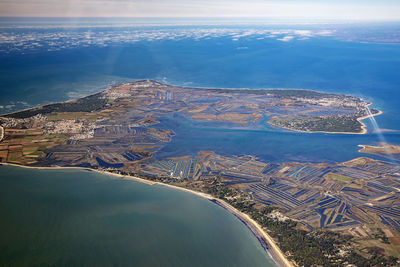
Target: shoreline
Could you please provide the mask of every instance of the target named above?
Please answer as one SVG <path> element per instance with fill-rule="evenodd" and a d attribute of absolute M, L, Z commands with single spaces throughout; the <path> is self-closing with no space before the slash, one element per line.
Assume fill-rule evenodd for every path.
<path fill-rule="evenodd" d="M 18 167 L 31 169 L 48 170 L 60 170 L 64 169 L 81 170 L 96 172 L 105 175 L 117 177 L 121 179 L 127 179 L 151 185 L 158 185 L 187 192 L 198 196 L 210 201 L 226 210 L 232 214 L 242 222 L 249 229 L 272 260 L 276 264 L 281 267 L 287 266 L 290 267 L 294 267 L 293 263 L 289 261 L 269 234 L 255 221 L 247 214 L 238 210 L 225 201 L 214 197 L 208 194 L 177 186 L 163 183 L 150 181 L 145 179 L 133 176 L 119 174 L 102 170 L 98 170 L 86 167 L 61 167 L 63 166 L 39 167 L 27 166 L 10 163 L 0 162 L 0 165 Z"/>
<path fill-rule="evenodd" d="M 367 154 L 374 155 L 381 157 L 388 158 L 392 160 L 396 160 L 394 155 L 400 155 L 400 146 L 392 145 L 385 143 L 381 143 L 380 142 L 381 146 L 375 146 L 371 145 L 359 144 L 358 147 L 362 147 L 356 152 Z"/>
<path fill-rule="evenodd" d="M 233 90 L 231 91 L 240 90 L 246 90 L 265 91 L 278 90 L 285 91 L 289 90 L 296 91 L 307 91 L 319 93 L 324 94 L 332 95 L 353 96 L 357 98 L 361 98 L 353 95 L 347 94 L 340 92 L 334 92 L 322 91 L 314 89 L 300 88 L 291 88 L 271 87 L 259 88 L 261 87 L 253 88 L 249 87 L 231 88 L 221 87 L 193 86 L 182 84 L 176 83 L 178 84 L 169 83 L 155 79 L 145 79 L 140 78 L 136 79 L 130 79 L 126 81 L 114 83 L 110 83 L 101 87 L 105 89 L 75 98 L 69 99 L 63 101 L 53 102 L 38 104 L 32 107 L 25 108 L 21 110 L 12 111 L 5 113 L 0 113 L 0 117 L 9 115 L 25 111 L 41 108 L 48 105 L 60 104 L 77 101 L 77 100 L 102 93 L 113 87 L 126 84 L 133 84 L 139 82 L 153 82 L 173 87 L 176 87 L 189 90 L 204 90 L 202 91 L 218 90 L 222 91 L 227 90 Z M 368 107 L 371 103 L 367 105 Z"/>
<path fill-rule="evenodd" d="M 275 127 L 288 130 L 292 132 L 307 133 L 311 134 L 313 133 L 317 133 L 336 134 L 366 134 L 368 133 L 366 124 L 365 124 L 361 121 L 369 118 L 383 114 L 383 111 L 379 110 L 378 113 L 373 114 L 360 117 L 359 116 L 356 120 L 361 124 L 361 129 L 363 129 L 359 132 L 336 132 L 316 131 L 305 131 L 288 128 L 279 126 L 272 123 L 268 121 L 267 123 Z"/>
<path fill-rule="evenodd" d="M 0 142 L 3 140 L 5 132 L 4 127 L 0 126 L 0 134 L 1 132 L 0 137 Z"/>
<path fill-rule="evenodd" d="M 362 121 L 363 120 L 376 116 L 378 116 L 384 113 L 382 112 L 384 111 L 378 110 L 378 113 L 364 116 L 362 117 L 357 118 L 357 122 L 358 120 L 362 125 L 362 130 L 363 128 L 362 132 L 367 133 L 366 126 Z"/>

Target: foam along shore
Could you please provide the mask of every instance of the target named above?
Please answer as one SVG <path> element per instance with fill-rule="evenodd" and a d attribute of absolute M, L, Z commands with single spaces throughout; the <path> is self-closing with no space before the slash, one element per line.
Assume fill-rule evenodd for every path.
<path fill-rule="evenodd" d="M 361 131 L 359 132 L 336 132 L 316 131 L 304 131 L 290 128 L 279 126 L 274 124 L 269 121 L 268 123 L 273 126 L 279 128 L 289 130 L 294 132 L 309 133 L 318 133 L 337 134 L 368 134 L 367 127 L 362 121 L 363 120 L 376 116 L 383 114 L 383 112 L 379 110 L 378 113 L 373 114 L 364 116 L 357 118 L 357 120 L 361 125 Z"/>
<path fill-rule="evenodd" d="M 294 267 L 293 263 L 289 261 L 269 234 L 268 235 L 262 227 L 248 215 L 238 210 L 223 200 L 216 198 L 208 194 L 180 187 L 159 182 L 154 182 L 138 177 L 119 174 L 102 170 L 98 170 L 84 167 L 63 167 L 59 166 L 45 167 L 36 167 L 0 162 L 0 165 L 33 169 L 50 170 L 60 170 L 64 169 L 81 170 L 91 171 L 123 179 L 127 179 L 136 181 L 150 185 L 160 185 L 194 194 L 211 201 L 231 213 L 246 225 L 259 241 L 262 246 L 277 265 L 281 267 Z"/>

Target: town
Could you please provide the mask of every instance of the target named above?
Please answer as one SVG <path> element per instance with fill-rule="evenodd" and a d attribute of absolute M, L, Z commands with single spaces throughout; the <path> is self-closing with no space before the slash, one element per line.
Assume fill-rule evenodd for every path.
<path fill-rule="evenodd" d="M 61 103 L 47 105 L 0 116 L 0 162 L 35 167 L 81 167 L 138 177 L 148 180 L 170 184 L 209 194 L 224 200 L 253 218 L 271 234 L 286 254 L 297 263 L 307 264 L 310 257 L 302 248 L 287 244 L 291 237 L 297 243 L 306 235 L 310 238 L 309 251 L 316 249 L 315 242 L 331 242 L 329 251 L 321 251 L 320 264 L 361 262 L 370 260 L 371 250 L 378 264 L 393 262 L 398 255 L 400 242 L 400 165 L 391 161 L 361 157 L 345 162 L 332 163 L 270 162 L 263 161 L 251 155 L 219 155 L 217 146 L 213 151 L 199 151 L 194 155 L 180 155 L 162 158 L 158 154 L 166 144 L 174 141 L 176 134 L 166 118 L 172 114 L 178 114 L 191 121 L 209 122 L 233 125 L 244 128 L 262 124 L 268 124 L 281 130 L 336 133 L 366 133 L 360 118 L 380 114 L 377 110 L 369 109 L 370 103 L 355 97 L 304 90 L 254 89 L 210 89 L 172 86 L 155 81 L 145 80 L 113 86 L 102 92 L 86 97 Z"/>

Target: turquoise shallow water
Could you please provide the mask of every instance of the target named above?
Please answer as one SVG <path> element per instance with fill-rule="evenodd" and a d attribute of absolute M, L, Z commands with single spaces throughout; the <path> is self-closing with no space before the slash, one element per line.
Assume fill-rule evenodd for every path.
<path fill-rule="evenodd" d="M 65 170 L 36 170 L 5 166 L 0 166 L 0 230 L 0 266 L 8 266 L 147 266 L 275 266 L 247 227 L 231 214 L 220 207 L 206 200 L 188 193 L 160 186 L 153 186 L 87 171 Z"/>

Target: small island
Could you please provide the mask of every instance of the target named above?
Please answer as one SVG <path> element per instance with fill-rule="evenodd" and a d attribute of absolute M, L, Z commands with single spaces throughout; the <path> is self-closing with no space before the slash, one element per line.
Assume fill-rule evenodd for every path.
<path fill-rule="evenodd" d="M 215 151 L 200 151 L 195 155 L 187 155 L 163 158 L 155 157 L 162 147 L 176 138 L 176 134 L 165 119 L 169 115 L 179 114 L 194 122 L 235 125 L 244 128 L 268 123 L 272 126 L 299 132 L 356 133 L 366 133 L 360 119 L 380 113 L 369 108 L 370 103 L 356 97 L 303 90 L 269 90 L 192 88 L 168 85 L 155 81 L 145 80 L 113 86 L 102 92 L 72 101 L 45 105 L 0 117 L 0 163 L 43 168 L 54 167 L 83 168 L 111 174 L 152 184 L 156 183 L 170 186 L 195 193 L 210 200 L 231 212 L 247 225 L 256 236 L 265 249 L 269 251 L 279 265 L 288 266 L 293 264 L 331 266 L 354 264 L 358 266 L 396 265 L 400 235 L 400 198 L 399 189 L 400 169 L 395 163 L 363 157 L 336 164 L 291 162 L 275 163 L 263 161 L 251 155 L 220 155 L 216 146 Z"/>

